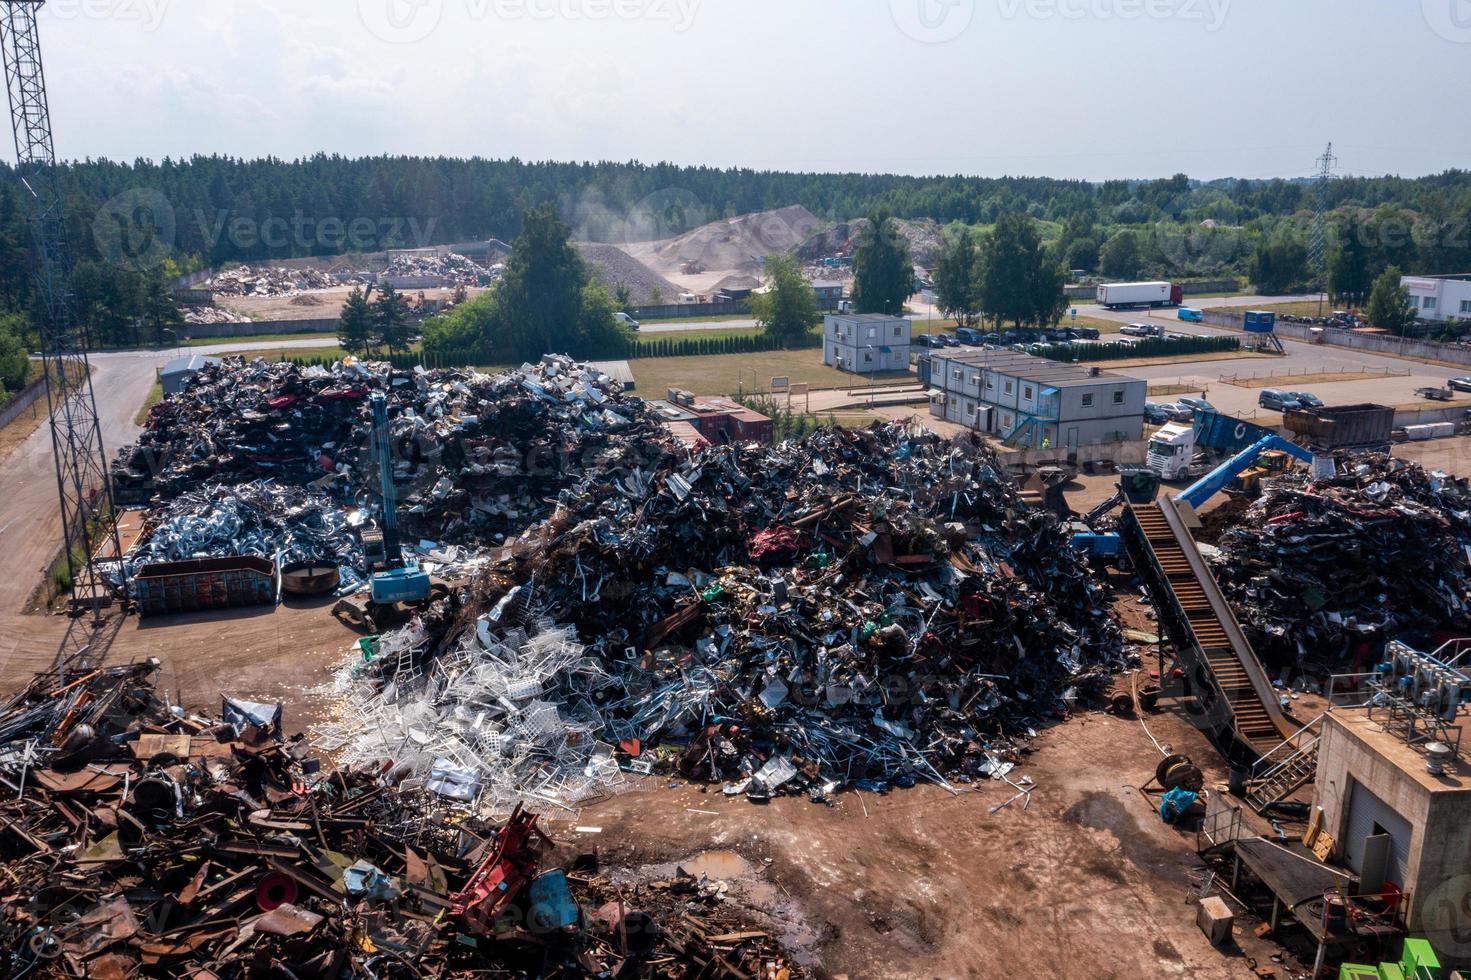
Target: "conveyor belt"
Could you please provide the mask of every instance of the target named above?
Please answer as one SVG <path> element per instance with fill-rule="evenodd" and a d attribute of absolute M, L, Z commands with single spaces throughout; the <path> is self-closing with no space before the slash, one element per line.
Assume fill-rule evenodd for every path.
<path fill-rule="evenodd" d="M 1195 659 L 1210 675 L 1226 701 L 1221 727 L 1230 727 L 1246 742 L 1263 752 L 1291 735 L 1295 728 L 1281 712 L 1274 688 L 1226 602 L 1172 501 L 1164 500 L 1153 504 L 1132 506 L 1126 511 L 1125 532 L 1137 563 L 1149 565 L 1144 576 L 1160 614 L 1161 622 L 1182 655 Z"/>

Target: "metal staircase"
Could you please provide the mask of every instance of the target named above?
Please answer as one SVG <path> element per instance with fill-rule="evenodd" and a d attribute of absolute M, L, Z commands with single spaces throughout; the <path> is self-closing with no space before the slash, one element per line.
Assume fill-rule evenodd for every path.
<path fill-rule="evenodd" d="M 1232 729 L 1240 739 L 1260 752 L 1260 746 L 1277 745 L 1293 729 L 1282 713 L 1275 691 L 1241 630 L 1172 501 L 1128 507 L 1122 527 L 1131 554 L 1149 586 L 1165 628 L 1181 657 L 1212 690 L 1195 692 L 1205 704 L 1205 727 L 1219 734 Z"/>
<path fill-rule="evenodd" d="M 1253 776 L 1246 799 L 1259 815 L 1272 805 L 1285 799 L 1295 791 L 1315 778 L 1324 714 L 1319 716 L 1264 755 L 1253 768 Z"/>

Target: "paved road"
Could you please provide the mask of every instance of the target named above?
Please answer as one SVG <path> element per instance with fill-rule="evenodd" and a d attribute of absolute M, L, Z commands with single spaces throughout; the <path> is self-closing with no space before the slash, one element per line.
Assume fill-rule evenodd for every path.
<path fill-rule="evenodd" d="M 43 424 L 0 466 L 0 501 L 4 501 L 0 529 L 0 554 L 6 555 L 7 573 L 0 582 L 0 616 L 20 613 L 56 552 L 61 532 L 49 425 Z M 156 369 L 180 353 L 221 354 L 260 349 L 277 350 L 321 346 L 320 338 L 307 340 L 264 343 L 239 342 L 178 350 L 99 353 L 92 355 L 94 389 L 105 449 L 110 459 L 119 447 L 135 441 L 139 430 L 132 420 L 156 379 Z"/>

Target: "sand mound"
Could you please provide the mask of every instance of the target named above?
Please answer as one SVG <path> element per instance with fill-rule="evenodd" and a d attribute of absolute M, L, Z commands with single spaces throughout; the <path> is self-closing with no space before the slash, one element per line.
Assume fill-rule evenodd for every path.
<path fill-rule="evenodd" d="M 826 257 L 848 252 L 857 246 L 859 237 L 869 224 L 865 217 L 854 221 L 841 223 L 825 231 L 813 235 L 794 249 L 803 262 L 814 262 Z M 909 242 L 911 255 L 915 264 L 925 268 L 932 267 L 941 248 L 940 226 L 931 219 L 914 220 L 896 219 L 901 232 Z"/>
<path fill-rule="evenodd" d="M 656 290 L 662 295 L 658 298 L 665 304 L 675 303 L 683 290 L 635 258 L 613 245 L 593 243 L 577 243 L 577 247 L 588 265 L 590 273 L 612 293 L 621 282 L 629 288 L 633 305 L 647 305 L 653 302 Z"/>
<path fill-rule="evenodd" d="M 823 223 L 802 206 L 792 206 L 776 210 L 754 213 L 706 224 L 678 237 L 640 249 L 639 254 L 654 270 L 664 275 L 688 275 L 714 271 L 753 274 L 760 273 L 767 255 L 791 252 L 813 235 Z"/>

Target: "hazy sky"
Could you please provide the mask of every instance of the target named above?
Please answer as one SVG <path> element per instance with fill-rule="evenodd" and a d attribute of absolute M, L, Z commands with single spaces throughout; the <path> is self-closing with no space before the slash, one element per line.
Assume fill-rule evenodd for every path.
<path fill-rule="evenodd" d="M 292 157 L 313 152 L 657 161 L 765 168 L 1108 178 L 1190 174 L 1193 178 L 1307 176 L 1324 143 L 1333 139 L 1343 173 L 1415 175 L 1471 165 L 1471 130 L 1464 118 L 1471 85 L 1471 0 L 50 0 L 44 9 L 42 32 L 59 151 L 64 157 L 155 158 L 203 153 Z"/>

